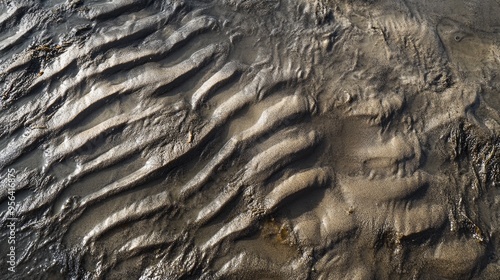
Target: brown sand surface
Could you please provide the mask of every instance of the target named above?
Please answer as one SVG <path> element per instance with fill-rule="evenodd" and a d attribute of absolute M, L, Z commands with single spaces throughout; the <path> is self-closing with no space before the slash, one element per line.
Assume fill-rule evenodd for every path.
<path fill-rule="evenodd" d="M 82 0 L 0 0 L 0 255 L 0 279 L 500 279 L 500 0 L 163 0 Z"/>

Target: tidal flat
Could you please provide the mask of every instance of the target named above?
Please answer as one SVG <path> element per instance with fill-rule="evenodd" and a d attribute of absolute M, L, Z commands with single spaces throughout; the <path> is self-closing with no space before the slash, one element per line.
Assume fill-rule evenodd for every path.
<path fill-rule="evenodd" d="M 0 279 L 440 279 L 500 279 L 500 11 L 500 0 L 161 0 L 48 0 L 0 0 L 0 254 Z"/>

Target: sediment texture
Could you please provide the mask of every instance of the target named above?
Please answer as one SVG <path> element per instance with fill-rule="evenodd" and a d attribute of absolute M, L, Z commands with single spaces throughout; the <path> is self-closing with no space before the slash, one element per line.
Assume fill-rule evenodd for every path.
<path fill-rule="evenodd" d="M 499 254 L 500 198 L 500 5 L 498 1 L 453 1 L 271 0 L 57 1 L 0 1 L 0 196 L 2 229 L 8 222 L 7 170 L 15 170 L 17 266 L 10 279 L 498 279 L 500 272 Z M 0 249 L 7 251 L 8 233 L 2 232 Z M 1 262 L 0 269 L 7 271 L 7 263 Z"/>

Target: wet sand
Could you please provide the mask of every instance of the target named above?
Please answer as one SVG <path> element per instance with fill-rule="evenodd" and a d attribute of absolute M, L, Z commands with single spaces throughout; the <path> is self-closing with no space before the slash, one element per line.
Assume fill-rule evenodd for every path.
<path fill-rule="evenodd" d="M 500 275 L 500 69 L 500 1 L 479 1 L 313 0 L 261 1 L 225 0 L 203 1 L 119 1 L 0 1 L 0 203 L 2 274 L 9 279 L 498 279 Z"/>

